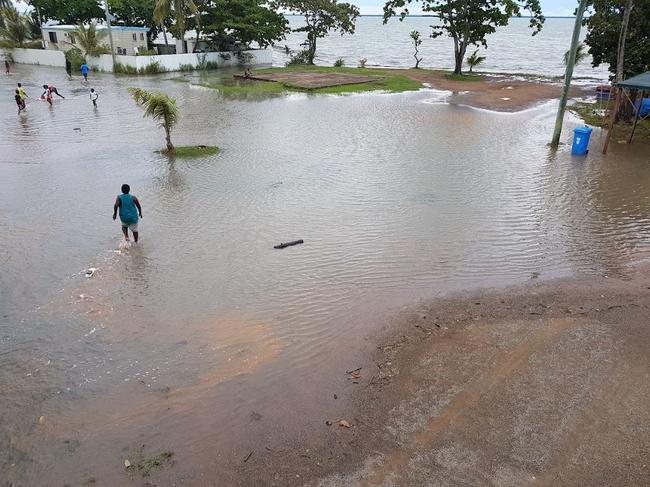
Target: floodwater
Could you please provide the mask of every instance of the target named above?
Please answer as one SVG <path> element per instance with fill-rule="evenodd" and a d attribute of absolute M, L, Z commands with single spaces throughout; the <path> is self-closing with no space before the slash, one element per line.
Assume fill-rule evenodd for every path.
<path fill-rule="evenodd" d="M 67 81 L 62 70 L 16 65 L 16 74 L 0 79 L 1 92 L 10 94 L 14 83 L 22 80 L 30 97 L 27 113 L 18 118 L 11 95 L 1 98 L 0 165 L 0 468 L 2 480 L 22 486 L 80 485 L 95 478 L 96 485 L 124 485 L 131 481 L 122 463 L 166 451 L 174 451 L 175 465 L 160 472 L 157 485 L 233 485 L 249 452 L 277 451 L 323 431 L 324 419 L 345 408 L 350 385 L 345 376 L 374 345 L 371 338 L 389 323 L 392 315 L 422 299 L 454 291 L 575 274 L 618 274 L 650 249 L 650 167 L 647 146 L 613 143 L 610 156 L 600 155 L 601 134 L 595 132 L 589 157 L 572 157 L 566 144 L 555 154 L 547 146 L 554 120 L 553 103 L 515 114 L 501 114 L 444 103 L 444 96 L 431 90 L 395 95 L 224 97 L 212 90 L 170 80 L 177 75 L 131 78 L 97 74 L 90 82 L 101 94 L 95 111 L 80 80 Z M 176 97 L 183 117 L 172 136 L 177 144 L 216 144 L 223 150 L 203 159 L 171 161 L 153 151 L 163 146 L 163 133 L 128 99 L 127 86 L 162 89 Z M 120 229 L 111 218 L 113 200 L 125 181 L 143 204 L 140 245 L 120 254 Z M 36 99 L 42 83 L 55 83 L 66 97 L 51 108 Z M 301 237 L 305 244 L 277 251 L 272 245 Z M 563 137 L 566 142 L 577 121 L 569 118 Z M 88 267 L 99 268 L 92 278 L 83 277 Z"/>
<path fill-rule="evenodd" d="M 413 67 L 414 61 L 411 31 L 418 30 L 421 34 L 423 42 L 420 47 L 421 67 L 453 69 L 453 40 L 447 36 L 430 39 L 431 25 L 440 21 L 430 17 L 409 17 L 400 23 L 399 18 L 393 18 L 385 25 L 381 16 L 364 16 L 357 20 L 354 35 L 342 35 L 333 33 L 317 41 L 317 64 L 332 65 L 338 58 L 342 58 L 348 66 L 357 66 L 360 59 L 365 58 L 368 66 Z M 507 26 L 498 28 L 496 32 L 487 36 L 488 49 L 480 48 L 480 53 L 487 57 L 477 70 L 490 72 L 526 73 L 548 76 L 563 76 L 565 71 L 563 56 L 571 42 L 574 23 L 574 18 L 548 18 L 539 34 L 532 36 L 528 18 L 512 18 Z M 575 67 L 574 78 L 577 82 L 606 81 L 609 74 L 607 64 L 593 68 L 589 57 Z M 290 34 L 285 41 L 280 42 L 274 52 L 273 64 L 282 65 L 289 59 L 284 52 L 285 45 L 295 52 L 300 49 L 306 37 L 303 31 Z M 304 24 L 304 20 L 296 16 L 289 16 L 291 28 L 296 28 Z M 581 39 L 586 36 L 586 29 L 582 28 Z M 477 47 L 469 47 L 469 54 Z"/>

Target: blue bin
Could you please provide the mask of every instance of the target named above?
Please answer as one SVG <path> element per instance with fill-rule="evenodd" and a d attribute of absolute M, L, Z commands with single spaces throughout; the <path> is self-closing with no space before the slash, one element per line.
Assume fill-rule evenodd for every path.
<path fill-rule="evenodd" d="M 638 100 L 635 104 L 635 110 L 640 110 L 639 116 L 642 117 L 647 117 L 650 112 L 650 98 L 645 98 L 641 100 Z"/>
<path fill-rule="evenodd" d="M 585 126 L 574 129 L 574 136 L 572 148 L 572 154 L 577 155 L 585 155 L 588 153 L 588 149 L 590 137 L 592 132 L 592 128 Z"/>

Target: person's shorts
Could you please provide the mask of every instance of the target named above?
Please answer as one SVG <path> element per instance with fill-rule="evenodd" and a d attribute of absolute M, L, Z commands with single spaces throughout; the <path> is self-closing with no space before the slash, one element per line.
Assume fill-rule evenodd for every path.
<path fill-rule="evenodd" d="M 138 232 L 138 224 L 136 223 L 127 223 L 121 222 L 121 224 L 123 228 L 125 227 L 132 231 L 133 232 Z"/>

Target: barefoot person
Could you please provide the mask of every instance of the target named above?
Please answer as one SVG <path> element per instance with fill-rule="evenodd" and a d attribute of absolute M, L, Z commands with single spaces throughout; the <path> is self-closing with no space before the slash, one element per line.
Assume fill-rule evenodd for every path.
<path fill-rule="evenodd" d="M 25 103 L 22 97 L 21 97 L 19 89 L 16 89 L 15 92 L 15 97 L 14 97 L 18 107 L 18 113 L 20 116 L 20 114 L 25 108 Z"/>
<path fill-rule="evenodd" d="M 60 94 L 57 89 L 54 85 L 43 85 L 44 90 L 45 90 L 43 94 L 42 93 L 41 98 L 46 98 L 46 96 L 51 99 L 52 98 L 52 94 L 56 94 L 58 96 L 62 98 L 66 98 Z"/>
<path fill-rule="evenodd" d="M 81 66 L 80 69 L 85 82 L 87 82 L 88 74 L 89 70 L 89 66 L 88 66 L 85 61 Z"/>
<path fill-rule="evenodd" d="M 24 88 L 21 83 L 17 83 L 17 88 L 20 95 L 24 103 L 25 101 L 26 103 L 26 99 L 28 96 L 26 93 Z"/>
<path fill-rule="evenodd" d="M 123 231 L 126 241 L 129 241 L 129 229 L 133 234 L 134 240 L 137 244 L 139 235 L 137 225 L 138 221 L 138 216 L 142 219 L 142 210 L 138 198 L 129 194 L 130 190 L 130 186 L 127 184 L 123 184 L 121 188 L 122 194 L 118 195 L 114 205 L 113 220 L 116 220 L 119 209 L 119 214 Z"/>
<path fill-rule="evenodd" d="M 91 88 L 90 91 L 90 99 L 92 102 L 94 107 L 96 108 L 97 106 L 98 93 L 93 89 L 95 88 Z"/>
<path fill-rule="evenodd" d="M 8 76 L 10 73 L 10 65 L 8 60 L 6 60 L 4 61 L 5 65 L 5 71 Z"/>

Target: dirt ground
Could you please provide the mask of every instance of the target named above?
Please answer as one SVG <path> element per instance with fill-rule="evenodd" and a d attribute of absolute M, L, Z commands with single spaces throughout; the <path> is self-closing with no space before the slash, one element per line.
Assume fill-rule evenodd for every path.
<path fill-rule="evenodd" d="M 365 83 L 382 79 L 380 76 L 369 76 L 341 73 L 303 72 L 276 72 L 272 73 L 255 73 L 250 79 L 265 81 L 277 81 L 282 82 L 287 86 L 304 89 L 311 89 L 354 84 Z"/>
<path fill-rule="evenodd" d="M 376 354 L 358 371 L 348 371 L 350 380 L 359 383 L 351 401 L 354 408 L 342 416 L 350 425 L 323 425 L 323 435 L 256 459 L 240 471 L 241 485 L 313 486 L 326 487 L 453 486 L 592 485 L 633 486 L 650 485 L 650 266 L 645 266 L 626 275 L 541 282 L 531 278 L 530 284 L 499 291 L 489 291 L 434 300 L 400 315 L 391 329 L 377 339 Z"/>
<path fill-rule="evenodd" d="M 512 76 L 501 77 L 485 75 L 480 80 L 468 81 L 449 80 L 446 76 L 447 72 L 421 69 L 404 69 L 404 74 L 410 78 L 425 84 L 431 88 L 454 92 L 449 102 L 490 110 L 506 112 L 514 112 L 529 108 L 541 102 L 560 97 L 562 89 L 561 83 L 553 83 L 549 81 L 516 79 Z M 572 87 L 571 96 L 584 96 L 585 92 L 582 88 Z"/>

